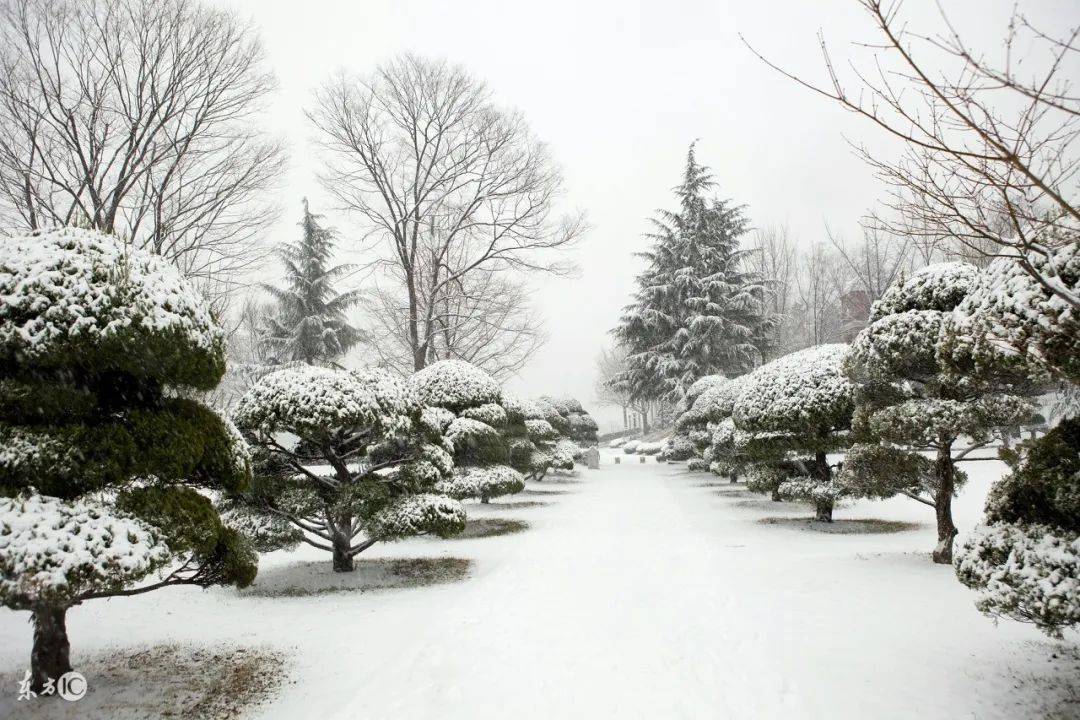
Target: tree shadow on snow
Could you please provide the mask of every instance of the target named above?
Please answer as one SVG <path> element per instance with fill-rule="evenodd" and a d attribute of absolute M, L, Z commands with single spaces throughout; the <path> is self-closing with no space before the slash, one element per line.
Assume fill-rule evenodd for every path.
<path fill-rule="evenodd" d="M 515 497 L 528 496 L 534 497 L 555 496 L 568 495 L 573 494 L 573 491 L 568 490 L 552 489 L 547 490 L 538 488 L 531 488 L 522 491 L 516 494 Z"/>
<path fill-rule="evenodd" d="M 504 518 L 482 518 L 467 520 L 464 530 L 459 534 L 452 536 L 447 540 L 475 539 L 506 535 L 521 532 L 529 528 L 529 524 L 523 521 Z"/>
<path fill-rule="evenodd" d="M 797 530 L 841 535 L 848 534 L 884 534 L 910 531 L 920 529 L 923 525 L 914 522 L 894 521 L 873 518 L 857 519 L 834 519 L 832 523 L 819 521 L 813 518 L 795 517 L 772 517 L 760 519 L 758 523 L 781 526 Z"/>
<path fill-rule="evenodd" d="M 510 501 L 506 502 L 498 501 L 493 501 L 489 503 L 477 503 L 468 505 L 468 514 L 478 510 L 487 510 L 496 511 L 512 509 L 523 509 L 548 506 L 552 503 L 541 501 L 524 500 L 522 501 Z"/>
<path fill-rule="evenodd" d="M 356 560 L 355 571 L 343 573 L 333 572 L 329 557 L 324 560 L 293 563 L 260 571 L 254 583 L 246 589 L 235 591 L 242 596 L 269 597 L 297 597 L 342 592 L 365 592 L 377 590 L 420 587 L 460 581 L 468 576 L 472 561 L 464 558 L 448 557 L 414 558 L 361 558 Z"/>
<path fill-rule="evenodd" d="M 0 693 L 0 716 L 52 720 L 183 717 L 231 718 L 249 714 L 253 708 L 273 699 L 286 676 L 286 654 L 274 649 L 221 645 L 205 647 L 171 644 L 147 647 L 115 649 L 88 657 L 73 657 L 75 669 L 87 678 L 87 694 L 75 703 L 56 697 L 42 697 L 19 702 L 14 691 Z M 0 675 L 1 686 L 14 689 L 25 671 Z"/>

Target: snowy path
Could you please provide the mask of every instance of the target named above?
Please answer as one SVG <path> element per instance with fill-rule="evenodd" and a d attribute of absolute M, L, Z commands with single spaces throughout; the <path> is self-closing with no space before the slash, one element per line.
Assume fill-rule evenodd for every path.
<path fill-rule="evenodd" d="M 475 560 L 471 577 L 453 585 L 293 598 L 240 597 L 232 590 L 162 592 L 75 609 L 68 621 L 77 655 L 106 645 L 172 641 L 268 643 L 292 649 L 294 682 L 258 714 L 265 718 L 772 718 L 1028 718 L 1044 714 L 1034 697 L 1062 667 L 1049 660 L 1054 645 L 1029 628 L 1010 623 L 996 627 L 972 609 L 972 595 L 953 580 L 950 568 L 931 565 L 924 554 L 933 544 L 930 517 L 911 501 L 866 504 L 838 511 L 837 516 L 919 520 L 919 530 L 879 535 L 830 535 L 757 522 L 764 517 L 804 516 L 806 510 L 770 503 L 731 487 L 703 487 L 717 479 L 657 463 L 612 465 L 607 457 L 600 471 L 582 471 L 579 481 L 539 484 L 535 492 L 559 490 L 561 494 L 517 498 L 548 505 L 471 507 L 470 513 L 525 519 L 532 527 L 516 535 L 449 542 L 414 540 L 378 548 L 386 557 L 459 556 Z M 24 614 L 0 613 L 0 668 L 23 666 L 30 638 Z M 997 463 L 983 463 L 958 504 L 958 525 L 974 524 L 991 474 L 1001 471 Z M 278 554 L 263 561 L 267 570 L 295 562 L 298 555 Z"/>

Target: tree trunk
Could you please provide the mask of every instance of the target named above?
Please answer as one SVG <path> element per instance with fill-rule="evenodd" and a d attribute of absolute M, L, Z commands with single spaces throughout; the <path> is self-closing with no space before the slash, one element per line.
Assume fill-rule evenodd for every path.
<path fill-rule="evenodd" d="M 489 504 L 490 502 L 490 498 L 486 495 L 485 495 L 481 497 L 481 503 L 484 504 Z"/>
<path fill-rule="evenodd" d="M 648 412 L 647 407 L 641 411 L 642 425 L 642 435 L 647 435 L 649 432 Z"/>
<path fill-rule="evenodd" d="M 778 487 L 772 489 L 771 496 L 771 500 L 774 502 L 781 502 L 782 500 L 781 496 L 780 496 Z"/>
<path fill-rule="evenodd" d="M 729 474 L 729 481 L 732 485 L 733 484 L 737 483 L 737 475 L 734 471 Z"/>
<path fill-rule="evenodd" d="M 831 469 L 828 463 L 826 452 L 817 452 L 815 456 L 815 469 L 816 479 L 822 483 L 829 483 L 831 479 Z M 830 499 L 827 500 L 823 499 L 815 502 L 816 516 L 816 520 L 831 523 L 834 505 L 834 500 Z"/>
<path fill-rule="evenodd" d="M 352 518 L 348 515 L 342 515 L 335 519 L 334 528 L 332 532 L 333 562 L 333 572 L 350 572 L 355 569 L 351 544 Z"/>
<path fill-rule="evenodd" d="M 66 673 L 72 670 L 69 658 L 69 641 L 66 629 L 66 607 L 43 606 L 33 610 L 33 620 L 34 628 L 31 661 L 32 689 L 36 692 L 41 692 L 48 680 L 56 681 Z"/>
<path fill-rule="evenodd" d="M 955 484 L 955 468 L 951 453 L 951 444 L 947 444 L 938 450 L 935 466 L 935 473 L 938 486 L 935 495 L 935 508 L 937 524 L 938 542 L 932 555 L 934 563 L 951 564 L 953 557 L 953 541 L 958 532 L 953 522 L 951 510 L 951 505 Z"/>

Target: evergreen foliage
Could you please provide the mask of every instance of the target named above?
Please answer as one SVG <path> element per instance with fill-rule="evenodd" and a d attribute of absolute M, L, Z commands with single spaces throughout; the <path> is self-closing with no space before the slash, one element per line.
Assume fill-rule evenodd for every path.
<path fill-rule="evenodd" d="M 653 222 L 652 248 L 641 255 L 648 265 L 638 277 L 633 302 L 626 307 L 614 334 L 628 352 L 627 369 L 613 381 L 634 398 L 680 402 L 689 388 L 702 377 L 721 373 L 732 378 L 760 365 L 772 323 L 764 302 L 766 288 L 761 278 L 747 268 L 746 252 L 739 244 L 749 225 L 741 206 L 706 196 L 715 185 L 707 168 L 698 163 L 691 145 L 683 180 L 675 190 L 680 206 L 676 212 L 663 211 Z"/>
<path fill-rule="evenodd" d="M 519 492 L 524 489 L 524 478 L 514 464 L 506 430 L 515 413 L 512 406 L 505 406 L 501 388 L 491 376 L 479 368 L 461 360 L 443 360 L 429 365 L 411 376 L 409 384 L 424 403 L 433 409 L 432 418 L 443 428 L 452 452 L 455 469 L 452 475 L 439 481 L 434 488 L 439 492 L 457 499 L 476 498 L 487 504 L 492 498 Z"/>
<path fill-rule="evenodd" d="M 961 334 L 955 312 L 980 281 L 978 269 L 970 264 L 955 262 L 930 265 L 894 283 L 872 307 L 871 322 L 854 340 L 845 371 L 858 387 L 854 428 L 861 442 L 849 452 L 842 483 L 879 498 L 902 493 L 936 509 L 938 544 L 932 555 L 936 562 L 951 563 L 953 540 L 957 532 L 951 514 L 951 501 L 964 476 L 955 465 L 971 451 L 990 442 L 1002 429 L 1017 426 L 1033 415 L 1033 407 L 1021 397 L 1033 391 L 1029 382 L 1011 373 L 972 374 L 955 344 Z M 933 452 L 932 470 L 930 462 L 916 453 Z M 963 437 L 966 446 L 957 446 Z"/>
<path fill-rule="evenodd" d="M 439 482 L 452 474 L 451 452 L 439 428 L 429 424 L 416 392 L 402 381 L 380 371 L 354 372 L 301 365 L 275 371 L 258 380 L 239 402 L 234 415 L 237 425 L 248 434 L 256 450 L 255 481 L 248 492 L 233 495 L 225 501 L 227 523 L 250 534 L 259 549 L 268 550 L 305 543 L 332 553 L 333 569 L 339 573 L 353 570 L 355 557 L 377 542 L 425 532 L 445 537 L 461 531 L 466 520 L 461 506 L 435 491 Z"/>
<path fill-rule="evenodd" d="M 300 362 L 312 365 L 326 364 L 348 352 L 360 339 L 360 333 L 347 322 L 346 311 L 359 300 L 359 291 L 336 293 L 334 283 L 351 270 L 349 265 L 330 266 L 334 246 L 335 232 L 319 224 L 322 216 L 312 213 L 304 198 L 301 237 L 295 242 L 283 246 L 278 253 L 285 270 L 285 289 L 269 285 L 262 285 L 275 299 L 279 309 L 275 316 L 267 318 L 267 341 L 273 349 L 278 363 Z"/>
<path fill-rule="evenodd" d="M 976 606 L 985 613 L 1032 623 L 1052 637 L 1061 637 L 1064 629 L 1080 625 L 1080 418 L 1067 416 L 1043 436 L 1001 453 L 1011 470 L 992 486 L 987 501 L 984 523 L 967 536 L 956 552 L 955 567 L 959 581 L 978 592 Z M 1072 384 L 1080 383 L 1080 324 L 1074 308 L 1027 273 L 1016 257 L 1001 257 L 984 270 L 953 316 L 957 332 L 943 346 L 943 356 L 955 368 L 982 381 L 1020 372 L 1036 384 L 1049 378 Z M 1072 242 L 1050 250 L 1048 255 L 1030 259 L 1047 282 L 1060 285 L 1075 293 L 1080 287 L 1080 244 Z"/>
<path fill-rule="evenodd" d="M 739 452 L 747 454 L 757 469 L 754 485 L 756 489 L 774 491 L 779 498 L 813 502 L 818 519 L 831 522 L 835 500 L 851 493 L 834 480 L 834 469 L 826 455 L 849 446 L 853 407 L 854 387 L 843 374 L 843 363 L 849 349 L 846 344 L 816 346 L 789 354 L 765 364 L 746 377 L 733 407 L 732 418 L 736 430 L 741 431 Z"/>
<path fill-rule="evenodd" d="M 90 599 L 136 594 L 172 585 L 250 584 L 256 572 L 256 557 L 244 538 L 223 524 L 209 499 L 198 490 L 239 491 L 250 483 L 249 452 L 242 438 L 229 422 L 185 394 L 214 388 L 225 370 L 225 340 L 198 292 L 161 258 L 125 246 L 119 239 L 93 231 L 68 228 L 3 241 L 0 250 L 0 460 L 0 602 L 11 609 L 32 611 L 35 628 L 31 668 L 35 689 L 71 670 L 66 624 L 66 610 Z M 162 577 L 139 584 L 157 572 Z"/>

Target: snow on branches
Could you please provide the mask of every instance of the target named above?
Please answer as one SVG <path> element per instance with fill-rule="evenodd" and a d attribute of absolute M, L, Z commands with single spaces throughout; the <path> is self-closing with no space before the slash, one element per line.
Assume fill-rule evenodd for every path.
<path fill-rule="evenodd" d="M 408 528 L 439 534 L 454 532 L 458 524 L 443 517 L 459 511 L 429 498 L 435 485 L 451 475 L 453 463 L 442 432 L 464 447 L 472 441 L 468 431 L 474 425 L 497 437 L 496 431 L 475 419 L 455 418 L 423 406 L 414 386 L 380 371 L 355 372 L 310 366 L 291 366 L 259 378 L 238 403 L 234 419 L 258 448 L 254 488 L 229 499 L 225 504 L 234 526 L 246 529 L 260 546 L 296 544 L 297 539 L 332 553 L 335 571 L 351 571 L 354 557 L 375 542 L 404 536 Z M 420 495 L 428 499 L 410 504 L 409 498 Z M 254 518 L 262 517 L 266 523 L 260 528 Z M 282 521 L 292 526 L 293 533 L 282 526 Z M 290 435 L 300 440 L 288 443 Z"/>
<path fill-rule="evenodd" d="M 1030 622 L 1054 637 L 1061 637 L 1061 628 L 1080 624 L 1080 534 L 1074 532 L 1062 533 L 1060 529 L 1039 524 L 1023 525 L 998 523 L 977 527 L 958 547 L 955 567 L 958 578 L 963 584 L 979 591 L 976 607 L 989 615 L 1009 617 L 1024 622 Z"/>
<path fill-rule="evenodd" d="M 0 366 L 32 367 L 37 370 L 77 367 L 100 371 L 108 367 L 139 377 L 151 376 L 165 382 L 205 389 L 214 388 L 224 372 L 225 336 L 198 291 L 161 257 L 129 248 L 117 238 L 92 230 L 64 228 L 27 236 L 7 238 L 0 247 Z"/>
<path fill-rule="evenodd" d="M 69 502 L 46 496 L 31 495 L 0 499 L 0 603 L 15 609 L 30 609 L 43 603 L 64 605 L 86 593 L 120 589 L 143 578 L 171 560 L 173 556 L 161 534 L 148 524 L 96 501 L 82 499 Z"/>
<path fill-rule="evenodd" d="M 495 379 L 479 368 L 461 360 L 450 359 L 436 362 L 414 373 L 409 380 L 410 385 L 418 392 L 420 399 L 425 405 L 444 408 L 456 412 L 472 407 L 477 407 L 490 403 L 499 404 L 502 397 L 501 389 Z"/>
<path fill-rule="evenodd" d="M 263 377 L 241 398 L 234 413 L 234 421 L 247 430 L 260 430 L 265 433 L 290 432 L 303 437 L 310 437 L 334 428 L 362 426 L 383 429 L 401 429 L 402 417 L 421 410 L 417 397 L 401 383 L 388 376 L 380 377 L 358 375 L 347 371 L 311 366 L 295 366 L 276 371 Z"/>
<path fill-rule="evenodd" d="M 403 496 L 370 517 L 364 522 L 364 527 L 369 536 L 387 540 L 403 538 L 423 534 L 433 534 L 444 538 L 457 534 L 464 529 L 466 518 L 465 510 L 460 503 L 441 494 L 429 493 L 422 493 Z"/>
<path fill-rule="evenodd" d="M 1008 376 L 972 374 L 957 359 L 964 354 L 958 351 L 957 311 L 983 280 L 979 270 L 971 265 L 956 262 L 930 265 L 893 284 L 872 308 L 870 324 L 855 339 L 845 368 L 849 376 L 857 385 L 856 431 L 865 437 L 894 447 L 855 446 L 849 454 L 847 485 L 870 489 L 878 496 L 887 496 L 890 483 L 894 492 L 904 493 L 936 508 L 939 541 L 933 556 L 936 562 L 950 562 L 956 529 L 951 518 L 951 498 L 963 476 L 954 464 L 972 450 L 990 441 L 1001 428 L 1017 426 L 1031 414 L 1032 407 L 1017 395 L 1031 390 Z M 919 451 L 933 451 L 936 456 L 929 478 Z M 960 440 L 966 437 L 966 448 L 954 449 Z M 908 453 L 906 461 L 897 453 Z"/>
<path fill-rule="evenodd" d="M 735 403 L 733 414 L 737 427 L 750 432 L 782 432 L 804 435 L 810 443 L 812 437 L 837 429 L 846 429 L 850 424 L 854 387 L 842 372 L 842 365 L 848 351 L 847 344 L 831 344 L 817 346 L 785 355 L 763 366 L 748 376 Z"/>
<path fill-rule="evenodd" d="M 762 366 L 746 377 L 734 405 L 732 416 L 734 428 L 746 435 L 731 438 L 734 451 L 749 455 L 753 463 L 770 467 L 781 484 L 774 489 L 780 497 L 809 500 L 816 505 L 818 519 L 830 521 L 835 500 L 845 493 L 833 480 L 833 471 L 826 457 L 827 453 L 847 444 L 853 409 L 854 387 L 843 373 L 843 366 L 849 347 L 843 344 L 831 344 L 812 347 L 786 355 Z"/>
<path fill-rule="evenodd" d="M 1016 358 L 1031 366 L 1080 383 L 1080 312 L 1059 294 L 1053 292 L 1026 271 L 1019 258 L 1008 256 L 997 259 L 981 272 L 970 293 L 956 309 L 954 315 L 959 345 L 970 347 L 978 364 L 994 363 L 998 355 Z M 1072 242 L 1048 251 L 1048 256 L 1032 256 L 1029 260 L 1047 282 L 1062 286 L 1074 295 L 1080 292 L 1080 243 Z"/>

